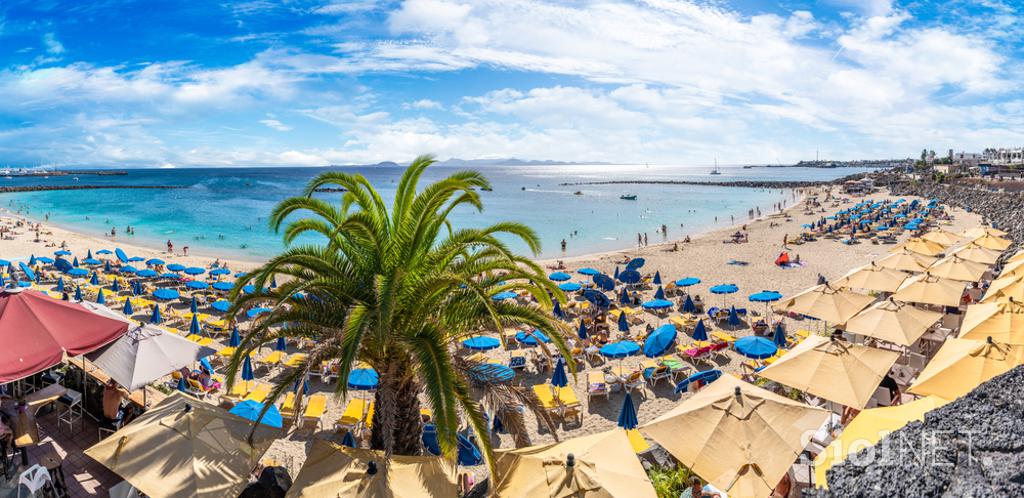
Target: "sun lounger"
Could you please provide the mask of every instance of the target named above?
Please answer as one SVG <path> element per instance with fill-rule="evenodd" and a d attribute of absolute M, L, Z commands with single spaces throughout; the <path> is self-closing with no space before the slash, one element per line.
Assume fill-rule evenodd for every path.
<path fill-rule="evenodd" d="M 295 368 L 302 364 L 307 358 L 307 354 L 303 353 L 296 353 L 289 356 L 283 364 L 288 367 Z"/>
<path fill-rule="evenodd" d="M 712 331 L 709 335 L 713 338 L 717 340 L 731 345 L 733 343 L 736 341 L 736 338 L 730 334 L 722 331 Z"/>
<path fill-rule="evenodd" d="M 314 423 L 314 429 L 319 429 L 322 417 L 326 410 L 327 402 L 327 397 L 322 394 L 315 394 L 310 397 L 303 414 L 302 427 L 304 427 L 310 423 Z"/>
<path fill-rule="evenodd" d="M 623 390 L 631 392 L 637 389 L 642 390 L 645 380 L 643 377 L 643 371 L 639 370 L 632 373 L 623 381 Z"/>
<path fill-rule="evenodd" d="M 543 384 L 539 384 L 532 386 L 532 389 L 539 401 L 543 410 L 554 413 L 559 409 L 559 405 L 555 400 L 551 385 L 545 383 Z"/>
<path fill-rule="evenodd" d="M 208 393 L 198 381 L 190 378 L 186 380 L 188 393 L 201 399 L 205 398 Z"/>
<path fill-rule="evenodd" d="M 236 347 L 226 346 L 217 351 L 216 356 L 221 357 L 226 359 L 231 357 L 235 353 Z"/>
<path fill-rule="evenodd" d="M 375 405 L 373 401 L 368 402 L 368 406 L 364 421 L 365 427 L 372 429 L 374 413 Z"/>
<path fill-rule="evenodd" d="M 558 413 L 563 419 L 570 418 L 577 419 L 579 423 L 582 423 L 582 413 L 581 409 L 582 405 L 571 386 L 557 388 L 557 397 L 556 402 L 559 406 Z"/>
<path fill-rule="evenodd" d="M 254 401 L 258 403 L 262 403 L 265 401 L 271 390 L 271 385 L 263 383 L 258 383 L 254 389 L 245 397 L 245 400 L 249 400 Z"/>
<path fill-rule="evenodd" d="M 213 343 L 213 339 L 201 336 L 196 334 L 193 334 L 186 337 L 187 339 L 196 343 L 202 346 L 208 346 Z"/>
<path fill-rule="evenodd" d="M 587 391 L 588 403 L 596 396 L 603 396 L 607 399 L 609 399 L 610 393 L 604 374 L 600 371 L 588 371 L 587 381 L 588 383 Z"/>
<path fill-rule="evenodd" d="M 352 398 L 349 401 L 342 415 L 335 423 L 335 429 L 339 432 L 343 430 L 350 431 L 355 431 L 363 421 L 367 410 L 367 400 L 360 398 Z"/>
<path fill-rule="evenodd" d="M 243 399 L 250 391 L 254 385 L 253 381 L 239 381 L 232 386 L 229 392 L 223 394 L 223 397 L 228 400 L 237 402 Z"/>
<path fill-rule="evenodd" d="M 661 379 L 672 378 L 672 373 L 669 367 L 660 363 L 659 361 L 651 360 L 647 360 L 642 365 L 643 369 L 643 377 L 653 388 Z"/>
<path fill-rule="evenodd" d="M 301 406 L 297 406 L 296 401 L 298 399 L 295 392 L 288 392 L 285 399 L 281 404 L 279 410 L 283 418 L 287 420 L 293 419 L 297 414 Z"/>

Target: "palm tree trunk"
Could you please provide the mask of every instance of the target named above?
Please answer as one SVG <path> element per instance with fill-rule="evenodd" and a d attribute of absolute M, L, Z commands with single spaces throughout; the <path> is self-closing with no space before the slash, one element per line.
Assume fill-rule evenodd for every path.
<path fill-rule="evenodd" d="M 392 453 L 400 455 L 420 455 L 422 447 L 421 439 L 422 429 L 422 421 L 420 413 L 419 390 L 418 382 L 410 369 L 408 360 L 389 361 L 388 370 L 381 375 L 379 387 L 375 394 L 375 406 L 371 439 L 371 449 L 386 450 L 390 439 L 392 446 Z M 389 411 L 393 415 L 389 417 Z"/>

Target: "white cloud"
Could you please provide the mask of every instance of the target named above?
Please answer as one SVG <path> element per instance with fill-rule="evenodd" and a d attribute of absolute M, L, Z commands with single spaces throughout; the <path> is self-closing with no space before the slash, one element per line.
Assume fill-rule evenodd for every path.
<path fill-rule="evenodd" d="M 283 132 L 292 130 L 292 127 L 288 126 L 276 119 L 272 119 L 268 118 L 268 119 L 259 120 L 259 124 L 260 123 L 266 126 L 275 130 Z"/>
<path fill-rule="evenodd" d="M 57 40 L 54 33 L 46 33 L 43 37 L 43 43 L 46 50 L 48 54 L 55 55 L 60 55 L 65 52 L 65 48 L 61 42 Z"/>
<path fill-rule="evenodd" d="M 428 110 L 440 110 L 445 107 L 440 102 L 429 99 L 420 99 L 413 102 L 403 103 L 403 109 Z"/>

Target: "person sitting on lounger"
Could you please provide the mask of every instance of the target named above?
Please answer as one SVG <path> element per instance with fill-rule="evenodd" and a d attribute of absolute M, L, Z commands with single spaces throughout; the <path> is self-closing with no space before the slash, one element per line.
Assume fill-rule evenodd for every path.
<path fill-rule="evenodd" d="M 680 498 L 722 498 L 722 492 L 710 484 L 704 485 L 699 477 L 693 476 L 690 480 L 690 485 L 680 494 Z"/>

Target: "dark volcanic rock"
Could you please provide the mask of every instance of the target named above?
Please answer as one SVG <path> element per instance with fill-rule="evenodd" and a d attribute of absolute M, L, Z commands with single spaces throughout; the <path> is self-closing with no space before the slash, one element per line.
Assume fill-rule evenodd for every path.
<path fill-rule="evenodd" d="M 927 414 L 923 422 L 914 422 L 886 437 L 876 445 L 861 452 L 828 471 L 829 491 L 806 492 L 806 496 L 879 498 L 902 497 L 1024 497 L 1024 370 L 1023 366 L 986 382 L 964 397 Z"/>

